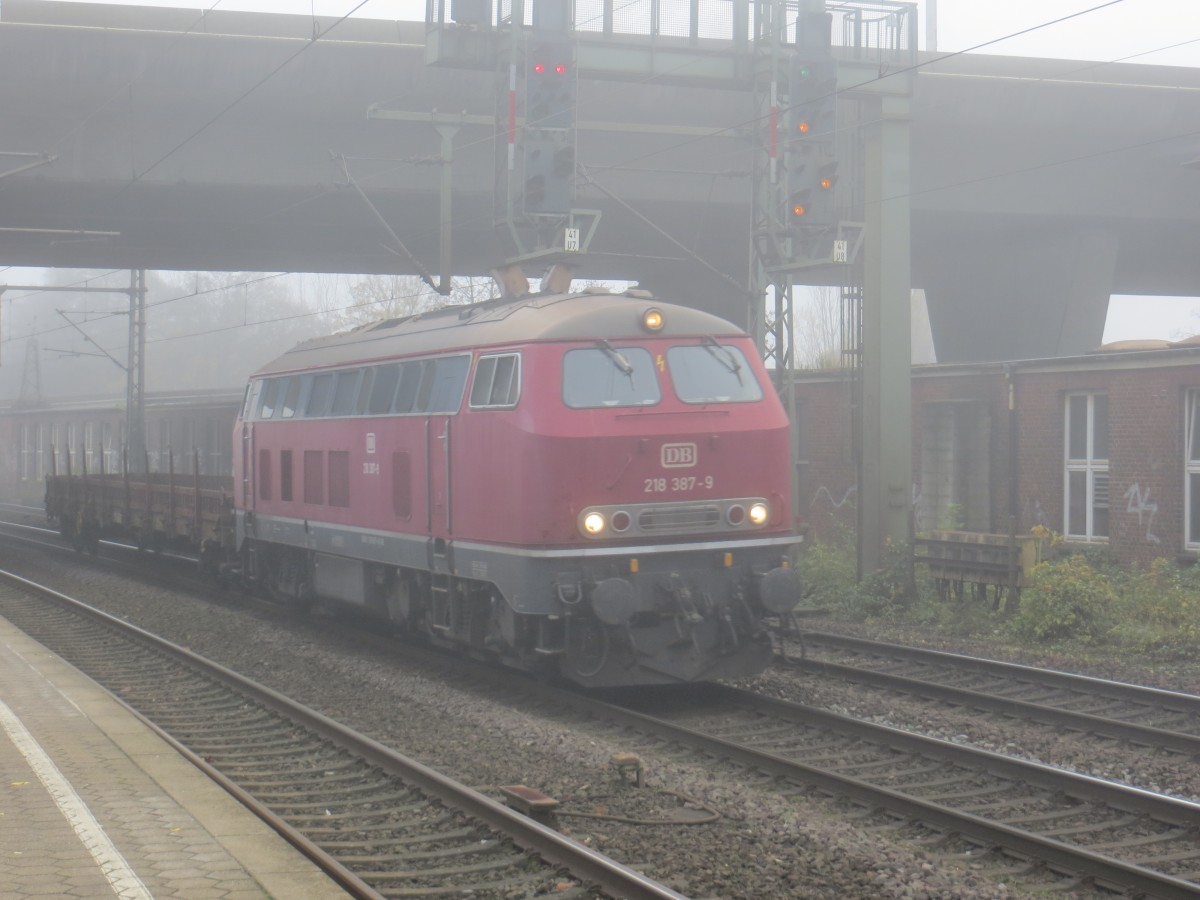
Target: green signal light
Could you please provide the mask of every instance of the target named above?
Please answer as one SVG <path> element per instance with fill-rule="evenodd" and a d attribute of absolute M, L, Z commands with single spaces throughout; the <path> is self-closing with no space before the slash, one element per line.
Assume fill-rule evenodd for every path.
<path fill-rule="evenodd" d="M 807 66 L 803 66 L 797 70 L 797 74 L 799 78 L 807 78 L 810 74 L 810 70 Z"/>

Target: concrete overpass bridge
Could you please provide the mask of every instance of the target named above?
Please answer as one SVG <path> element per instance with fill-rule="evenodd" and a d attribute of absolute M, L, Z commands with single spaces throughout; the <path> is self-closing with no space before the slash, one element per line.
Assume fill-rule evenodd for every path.
<path fill-rule="evenodd" d="M 451 18 L 431 34 L 422 23 L 374 22 L 6 0 L 0 8 L 0 265 L 289 271 L 482 273 L 514 253 L 495 212 L 496 111 L 506 118 L 494 62 L 487 54 L 490 0 L 452 0 Z M 911 455 L 907 293 L 910 285 L 926 289 L 939 360 L 948 361 L 1039 357 L 1082 352 L 1099 343 L 1110 293 L 1194 295 L 1200 276 L 1200 70 L 980 56 L 918 57 L 908 44 L 849 40 L 838 48 L 839 132 L 847 136 L 839 198 L 856 197 L 866 229 L 860 265 L 792 268 L 775 284 L 789 290 L 790 280 L 863 286 L 859 465 L 860 567 L 876 569 L 886 542 L 908 541 Z M 613 39 L 613 0 L 539 0 L 533 14 L 559 1 L 599 12 L 601 32 L 579 31 L 575 207 L 600 209 L 603 218 L 578 273 L 584 277 L 637 279 L 668 297 L 746 321 L 764 283 L 762 241 L 752 262 L 752 196 L 763 197 L 762 45 L 736 44 L 750 13 L 791 16 L 825 6 L 818 0 L 720 6 L 677 0 L 636 5 L 689 18 L 681 37 L 651 27 Z M 898 23 L 912 6 L 886 0 L 852 0 L 836 9 L 876 7 L 886 28 Z M 701 37 L 700 11 L 733 17 L 732 40 Z"/>
<path fill-rule="evenodd" d="M 493 224 L 495 74 L 427 65 L 422 23 L 351 20 L 231 13 L 5 0 L 0 22 L 0 265 L 365 272 L 414 271 L 378 217 L 384 220 L 416 260 L 434 272 L 483 273 L 512 252 Z M 1049 356 L 1084 351 L 1099 342 L 1109 293 L 1196 295 L 1200 276 L 1200 70 L 970 55 L 937 60 L 921 54 L 911 100 L 911 251 L 913 287 L 925 288 L 940 360 Z M 681 72 L 616 80 L 591 78 L 581 49 L 577 148 L 581 173 L 576 204 L 604 211 L 580 276 L 633 279 L 736 319 L 745 319 L 753 103 L 746 89 L 690 80 Z M 447 151 L 452 152 L 448 258 L 439 257 L 443 210 L 438 190 Z M 814 282 L 842 277 L 828 268 L 811 272 Z M 701 46 L 698 59 L 720 59 L 722 51 Z"/>

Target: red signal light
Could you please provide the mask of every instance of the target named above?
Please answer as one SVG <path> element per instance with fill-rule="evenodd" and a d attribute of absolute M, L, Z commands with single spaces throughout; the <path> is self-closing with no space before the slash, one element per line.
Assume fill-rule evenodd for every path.
<path fill-rule="evenodd" d="M 567 71 L 567 67 L 564 63 L 559 63 L 555 66 L 554 70 L 556 74 L 561 75 L 565 74 Z"/>
<path fill-rule="evenodd" d="M 544 74 L 546 67 L 544 63 L 538 62 L 533 65 L 533 72 L 536 74 Z"/>

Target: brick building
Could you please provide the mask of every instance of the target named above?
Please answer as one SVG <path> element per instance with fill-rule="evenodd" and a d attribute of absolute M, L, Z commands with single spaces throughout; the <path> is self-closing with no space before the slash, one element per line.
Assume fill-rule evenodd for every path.
<path fill-rule="evenodd" d="M 1200 344 L 1190 342 L 1125 342 L 1082 357 L 1002 363 L 918 366 L 913 369 L 913 500 L 916 531 L 949 528 L 1007 533 L 1013 516 L 1019 535 L 1041 523 L 1075 544 L 1107 545 L 1119 560 L 1144 562 L 1160 556 L 1200 558 Z M 853 384 L 847 373 L 798 373 L 795 388 L 801 512 L 817 536 L 838 524 L 854 525 L 856 483 Z"/>

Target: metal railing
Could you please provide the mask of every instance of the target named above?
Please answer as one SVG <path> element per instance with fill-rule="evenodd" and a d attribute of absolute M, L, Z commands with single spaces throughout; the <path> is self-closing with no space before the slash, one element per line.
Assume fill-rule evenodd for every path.
<path fill-rule="evenodd" d="M 563 0 L 543 8 L 556 10 L 543 16 L 564 18 L 565 30 L 582 34 L 621 37 L 676 38 L 688 43 L 728 42 L 743 47 L 750 39 L 765 40 L 773 22 L 782 22 L 781 44 L 795 44 L 800 0 Z M 917 4 L 892 0 L 850 0 L 825 7 L 833 18 L 833 47 L 854 49 L 859 56 L 874 53 L 901 53 L 915 56 L 917 48 Z M 506 27 L 517 21 L 528 27 L 535 27 L 535 0 L 426 0 L 426 27 L 464 27 L 484 30 Z"/>

